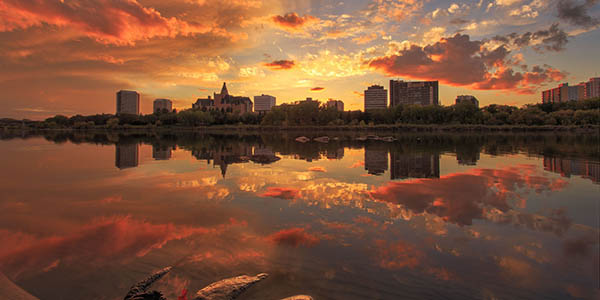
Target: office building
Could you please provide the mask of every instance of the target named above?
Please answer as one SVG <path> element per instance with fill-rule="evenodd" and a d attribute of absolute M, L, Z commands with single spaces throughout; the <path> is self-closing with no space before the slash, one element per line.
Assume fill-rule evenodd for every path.
<path fill-rule="evenodd" d="M 155 99 L 153 103 L 153 112 L 156 113 L 169 113 L 173 111 L 172 106 L 172 101 L 168 99 Z"/>
<path fill-rule="evenodd" d="M 330 99 L 326 104 L 328 108 L 334 108 L 338 111 L 344 111 L 344 105 L 343 101 L 339 100 L 336 100 Z"/>
<path fill-rule="evenodd" d="M 430 105 L 439 105 L 439 85 L 438 81 L 405 82 L 405 81 L 390 80 L 390 107 L 405 104 Z"/>
<path fill-rule="evenodd" d="M 116 114 L 133 114 L 140 115 L 140 94 L 135 91 L 120 90 L 116 95 Z"/>
<path fill-rule="evenodd" d="M 474 105 L 478 108 L 479 108 L 479 102 L 475 96 L 469 95 L 460 95 L 456 97 L 455 104 L 466 102 L 472 103 Z"/>
<path fill-rule="evenodd" d="M 276 97 L 262 94 L 262 95 L 258 96 L 254 96 L 254 111 L 258 113 L 265 113 L 271 110 L 273 108 L 272 107 L 276 106 Z"/>
<path fill-rule="evenodd" d="M 364 92 L 364 111 L 370 110 L 377 109 L 387 109 L 387 90 L 385 90 L 383 86 L 375 85 L 369 87 Z"/>
<path fill-rule="evenodd" d="M 124 169 L 128 168 L 137 167 L 139 162 L 139 151 L 137 142 L 130 144 L 116 144 L 115 159 L 115 166 L 120 169 Z"/>

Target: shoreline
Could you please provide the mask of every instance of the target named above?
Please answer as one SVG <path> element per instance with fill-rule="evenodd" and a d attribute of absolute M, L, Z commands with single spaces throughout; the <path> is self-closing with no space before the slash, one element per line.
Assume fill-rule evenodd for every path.
<path fill-rule="evenodd" d="M 600 125 L 561 126 L 555 125 L 474 125 L 470 124 L 466 125 L 454 124 L 438 125 L 400 124 L 396 125 L 337 126 L 333 125 L 327 126 L 277 126 L 243 125 L 187 126 L 141 126 L 129 125 L 110 128 L 103 126 L 94 126 L 83 128 L 66 127 L 60 128 L 37 128 L 33 126 L 8 126 L 0 127 L 0 130 L 7 131 L 19 130 L 49 132 L 55 131 L 78 132 L 97 131 L 108 132 L 195 132 L 201 133 L 236 132 L 256 133 L 281 132 L 301 132 L 305 133 L 328 132 L 362 133 L 375 132 L 402 133 L 427 132 L 438 133 L 491 133 L 495 132 L 502 133 L 550 133 L 554 132 L 565 133 L 600 133 Z"/>

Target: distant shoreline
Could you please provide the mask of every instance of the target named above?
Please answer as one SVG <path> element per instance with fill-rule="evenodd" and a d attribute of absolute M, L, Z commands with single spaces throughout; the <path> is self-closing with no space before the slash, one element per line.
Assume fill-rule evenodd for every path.
<path fill-rule="evenodd" d="M 6 126 L 0 127 L 0 130 L 20 130 L 43 131 L 91 131 L 114 132 L 150 132 L 154 131 L 161 132 L 204 132 L 208 133 L 215 132 L 243 132 L 250 133 L 254 132 L 258 133 L 267 132 L 301 132 L 305 133 L 326 132 L 355 132 L 359 133 L 376 132 L 402 133 L 421 132 L 440 132 L 444 133 L 461 132 L 486 133 L 491 132 L 555 132 L 600 133 L 600 125 L 582 125 L 572 126 L 550 125 L 476 125 L 470 124 L 464 125 L 458 124 L 436 125 L 402 124 L 396 125 L 369 125 L 359 126 L 342 125 L 312 126 L 275 126 L 253 125 L 236 125 L 190 126 L 160 126 L 132 125 L 118 126 L 111 128 L 104 126 L 93 126 L 86 128 L 63 127 L 61 128 L 38 128 L 31 126 Z"/>

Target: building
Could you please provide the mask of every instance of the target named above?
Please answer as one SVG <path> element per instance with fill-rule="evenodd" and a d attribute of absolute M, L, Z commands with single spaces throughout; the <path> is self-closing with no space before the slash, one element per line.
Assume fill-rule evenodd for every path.
<path fill-rule="evenodd" d="M 388 170 L 388 153 L 387 149 L 382 147 L 378 147 L 375 145 L 370 145 L 366 144 L 364 152 L 364 167 L 368 174 L 375 175 L 379 176 Z"/>
<path fill-rule="evenodd" d="M 318 99 L 314 99 L 311 97 L 307 97 L 306 99 L 302 100 L 295 101 L 294 104 L 299 104 L 306 103 L 319 102 L 319 100 Z"/>
<path fill-rule="evenodd" d="M 543 161 L 544 169 L 547 171 L 557 173 L 564 177 L 570 177 L 573 175 L 580 176 L 584 178 L 588 179 L 597 184 L 600 184 L 600 163 L 592 161 L 584 160 L 576 160 L 564 158 L 548 156 L 545 156 Z"/>
<path fill-rule="evenodd" d="M 588 82 L 583 82 L 575 86 L 569 86 L 568 83 L 561 83 L 558 87 L 543 91 L 542 92 L 542 103 L 560 103 L 570 101 L 583 100 L 587 99 L 600 98 L 600 77 L 596 78 L 590 78 Z"/>
<path fill-rule="evenodd" d="M 135 91 L 121 90 L 116 93 L 116 114 L 133 114 L 140 115 L 140 94 Z"/>
<path fill-rule="evenodd" d="M 137 143 L 130 144 L 116 144 L 115 157 L 115 166 L 120 169 L 130 168 L 137 167 L 139 163 L 139 149 Z"/>
<path fill-rule="evenodd" d="M 590 80 L 589 81 L 585 83 L 584 92 L 584 99 L 587 99 L 600 98 L 600 77 L 595 77 L 597 78 L 590 78 Z"/>
<path fill-rule="evenodd" d="M 330 99 L 326 104 L 328 108 L 334 108 L 338 111 L 344 111 L 344 105 L 343 101 L 339 100 L 336 100 Z"/>
<path fill-rule="evenodd" d="M 390 80 L 390 105 L 391 107 L 403 104 L 432 105 L 439 105 L 439 85 L 438 81 L 405 82 L 405 81 Z"/>
<path fill-rule="evenodd" d="M 375 85 L 369 87 L 364 92 L 364 111 L 370 110 L 377 109 L 387 109 L 387 90 L 385 90 L 383 86 Z"/>
<path fill-rule="evenodd" d="M 234 96 L 230 95 L 226 86 L 225 81 L 220 94 L 214 93 L 214 108 L 227 112 L 231 112 L 246 113 L 253 112 L 253 102 L 247 97 Z"/>
<path fill-rule="evenodd" d="M 159 145 L 153 145 L 152 148 L 152 155 L 153 159 L 158 160 L 168 160 L 170 159 L 172 155 L 172 151 L 175 147 L 171 146 Z"/>
<path fill-rule="evenodd" d="M 208 98 L 198 98 L 196 102 L 192 104 L 192 109 L 199 109 L 208 110 L 214 106 L 214 100 L 210 97 L 212 96 L 208 96 Z"/>
<path fill-rule="evenodd" d="M 440 158 L 438 154 L 416 153 L 404 153 L 396 151 L 392 151 L 390 154 L 391 162 L 390 179 L 393 180 L 397 179 L 420 178 L 440 178 Z"/>
<path fill-rule="evenodd" d="M 273 108 L 272 107 L 276 106 L 276 97 L 262 94 L 262 95 L 258 96 L 254 96 L 254 111 L 258 113 L 265 113 L 271 110 Z"/>
<path fill-rule="evenodd" d="M 477 107 L 478 109 L 479 107 L 479 102 L 475 96 L 469 95 L 460 95 L 456 97 L 455 104 L 458 104 L 463 102 L 467 102 L 471 103 Z"/>
<path fill-rule="evenodd" d="M 192 103 L 192 108 L 195 109 L 211 110 L 215 109 L 220 110 L 224 112 L 229 112 L 248 113 L 253 112 L 253 103 L 248 97 L 244 97 L 234 96 L 230 95 L 226 86 L 226 83 L 224 83 L 220 93 L 214 93 L 214 100 L 209 95 L 206 99 L 201 98 L 197 99 L 196 103 Z"/>
<path fill-rule="evenodd" d="M 169 113 L 173 111 L 172 106 L 172 101 L 168 99 L 155 99 L 153 103 L 153 112 L 156 113 L 169 112 Z"/>

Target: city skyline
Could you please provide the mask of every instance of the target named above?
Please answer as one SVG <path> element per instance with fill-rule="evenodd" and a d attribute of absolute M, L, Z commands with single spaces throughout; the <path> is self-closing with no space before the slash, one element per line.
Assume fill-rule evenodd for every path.
<path fill-rule="evenodd" d="M 439 104 L 450 106 L 458 95 L 474 95 L 483 107 L 492 103 L 514 105 L 539 102 L 541 92 L 564 82 L 578 83 L 598 76 L 598 65 L 592 64 L 600 39 L 599 24 L 600 8 L 596 1 L 558 0 L 431 1 L 426 3 L 405 0 L 337 1 L 259 0 L 225 1 L 178 1 L 166 3 L 153 0 L 141 0 L 102 2 L 50 1 L 41 2 L 5 0 L 0 3 L 0 44 L 5 50 L 0 55 L 0 86 L 3 92 L 0 98 L 6 109 L 2 116 L 40 120 L 58 114 L 64 115 L 106 113 L 114 112 L 114 91 L 136 89 L 141 95 L 142 114 L 151 113 L 153 99 L 169 96 L 175 109 L 187 108 L 193 102 L 227 81 L 238 95 L 272 95 L 278 98 L 278 104 L 291 102 L 299 96 L 311 95 L 315 98 L 343 100 L 346 110 L 360 110 L 363 105 L 363 90 L 370 85 L 387 86 L 388 80 L 423 81 L 439 80 Z"/>

